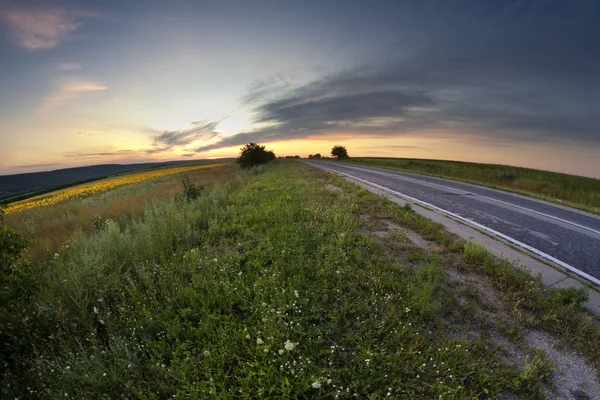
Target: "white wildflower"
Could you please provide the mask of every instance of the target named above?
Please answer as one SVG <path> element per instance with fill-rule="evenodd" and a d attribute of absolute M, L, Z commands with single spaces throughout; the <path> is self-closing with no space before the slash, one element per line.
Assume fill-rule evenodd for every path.
<path fill-rule="evenodd" d="M 316 381 L 312 383 L 312 387 L 316 389 L 319 389 L 321 387 L 321 383 L 318 381 Z"/>
<path fill-rule="evenodd" d="M 285 349 L 289 351 L 291 351 L 295 348 L 297 344 L 290 342 L 292 341 L 287 340 L 284 345 Z"/>
<path fill-rule="evenodd" d="M 261 338 L 257 338 L 256 340 L 256 344 L 259 345 L 263 344 L 263 340 Z"/>

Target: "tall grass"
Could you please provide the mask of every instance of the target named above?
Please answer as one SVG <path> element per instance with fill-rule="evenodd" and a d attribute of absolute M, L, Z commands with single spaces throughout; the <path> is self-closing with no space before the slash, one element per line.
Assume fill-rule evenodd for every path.
<path fill-rule="evenodd" d="M 373 166 L 390 168 L 419 173 L 487 186 L 518 193 L 573 207 L 596 214 L 600 214 L 600 180 L 596 179 L 552 172 L 532 169 L 499 165 L 449 161 L 394 158 L 351 158 L 348 162 Z"/>
<path fill-rule="evenodd" d="M 88 232 L 102 227 L 105 220 L 125 221 L 143 212 L 147 204 L 152 200 L 172 199 L 181 192 L 181 177 L 186 176 L 194 185 L 205 186 L 227 180 L 240 172 L 238 165 L 231 164 L 198 169 L 186 170 L 182 173 L 162 175 L 151 179 L 147 178 L 140 182 L 127 184 L 87 196 L 83 199 L 75 198 L 54 205 L 31 208 L 5 215 L 5 223 L 22 235 L 33 240 L 26 256 L 31 260 L 41 260 L 49 257 L 61 249 L 76 231 Z M 97 184 L 106 189 L 104 183 L 100 181 L 89 185 Z"/>

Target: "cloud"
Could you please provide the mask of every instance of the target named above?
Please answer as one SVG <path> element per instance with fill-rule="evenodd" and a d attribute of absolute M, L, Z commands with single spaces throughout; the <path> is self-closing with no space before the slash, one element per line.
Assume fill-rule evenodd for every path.
<path fill-rule="evenodd" d="M 76 134 L 82 136 L 92 136 L 94 135 L 90 133 L 86 133 L 79 131 L 77 131 Z"/>
<path fill-rule="evenodd" d="M 42 168 L 58 166 L 64 165 L 64 163 L 42 163 L 40 164 L 18 165 L 13 167 L 13 168 L 18 169 L 25 169 L 38 168 Z"/>
<path fill-rule="evenodd" d="M 423 146 L 409 145 L 385 145 L 385 149 L 413 149 L 420 148 Z M 358 147 L 358 149 L 371 149 L 375 150 L 383 148 L 380 146 L 365 146 L 363 147 Z"/>
<path fill-rule="evenodd" d="M 600 145 L 600 115 L 597 111 L 600 99 L 596 82 L 600 72 L 597 32 L 592 14 L 598 15 L 599 6 L 589 10 L 579 3 L 567 11 L 540 5 L 534 8 L 504 7 L 496 12 L 487 12 L 485 8 L 457 10 L 439 3 L 433 4 L 438 10 L 439 24 L 420 32 L 414 42 L 406 44 L 400 56 L 381 55 L 364 64 L 355 65 L 326 75 L 299 86 L 292 86 L 278 78 L 255 81 L 241 102 L 253 109 L 255 121 L 263 127 L 224 138 L 219 142 L 198 147 L 199 152 L 257 142 L 322 137 L 330 135 L 361 135 L 396 136 L 407 134 L 432 135 L 450 131 L 455 138 L 471 139 L 494 146 L 528 142 L 574 142 Z M 399 33 L 412 37 L 408 25 L 398 24 Z M 571 18 L 562 18 L 566 11 Z M 487 13 L 484 18 L 477 13 Z"/>
<path fill-rule="evenodd" d="M 215 130 L 221 121 L 204 121 L 193 121 L 188 128 L 172 131 L 164 131 L 156 134 L 152 137 L 153 141 L 153 148 L 146 151 L 149 154 L 157 153 L 167 151 L 172 149 L 175 147 L 185 147 L 200 141 L 206 142 L 218 136 L 220 134 Z"/>
<path fill-rule="evenodd" d="M 60 85 L 58 89 L 44 102 L 38 111 L 39 114 L 44 115 L 65 103 L 67 101 L 80 96 L 85 93 L 89 92 L 102 91 L 108 89 L 107 86 L 98 83 L 87 81 L 69 81 Z"/>
<path fill-rule="evenodd" d="M 119 150 L 117 151 L 100 152 L 86 153 L 72 152 L 63 154 L 64 157 L 73 158 L 103 157 L 118 156 L 129 155 L 139 155 L 144 153 L 136 150 Z"/>
<path fill-rule="evenodd" d="M 13 9 L 0 11 L 0 20 L 5 22 L 13 33 L 16 41 L 19 46 L 32 51 L 50 49 L 59 45 L 62 40 L 70 33 L 82 25 L 84 20 L 92 18 L 98 18 L 100 14 L 91 12 L 81 11 L 71 11 L 60 8 L 41 8 L 28 10 L 24 9 Z"/>

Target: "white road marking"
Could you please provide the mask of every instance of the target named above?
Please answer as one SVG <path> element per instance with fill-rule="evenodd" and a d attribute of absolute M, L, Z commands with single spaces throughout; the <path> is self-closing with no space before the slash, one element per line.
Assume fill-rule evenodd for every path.
<path fill-rule="evenodd" d="M 431 182 L 424 181 L 407 177 L 402 175 L 394 175 L 399 178 L 408 181 L 428 186 L 434 186 L 448 190 L 456 191 L 465 194 L 473 195 L 475 197 L 480 197 L 480 198 L 499 203 L 512 207 L 536 214 L 552 219 L 589 231 L 598 235 L 600 235 L 600 231 L 594 229 L 586 226 L 551 215 L 524 207 L 507 202 L 464 190 Z M 354 167 L 359 170 L 360 170 L 360 167 Z M 397 172 L 403 172 L 402 170 Z"/>
<path fill-rule="evenodd" d="M 527 250 L 560 266 L 595 284 L 600 287 L 600 280 L 546 253 L 495 230 L 459 215 L 443 209 L 434 205 L 382 186 L 340 171 L 321 166 L 318 167 L 337 173 L 375 187 L 416 203 L 419 203 L 437 211 L 443 213 L 468 224 L 476 227 L 498 237 Z"/>

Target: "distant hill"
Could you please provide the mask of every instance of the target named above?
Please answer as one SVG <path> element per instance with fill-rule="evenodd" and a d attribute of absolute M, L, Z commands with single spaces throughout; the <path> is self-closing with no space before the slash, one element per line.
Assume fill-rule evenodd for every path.
<path fill-rule="evenodd" d="M 230 161 L 233 159 L 223 159 L 219 160 L 209 160 L 177 161 L 131 164 L 107 164 L 61 169 L 50 171 L 9 175 L 0 175 L 0 202 L 14 201 L 19 200 L 14 197 L 31 197 L 29 196 L 19 196 L 24 194 L 34 195 L 46 192 L 52 189 L 56 189 L 103 178 L 127 172 L 168 166 L 173 165 L 207 163 L 211 163 L 217 161 Z"/>

